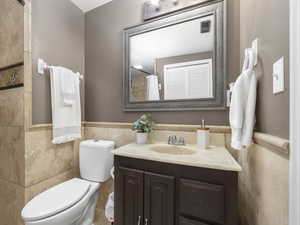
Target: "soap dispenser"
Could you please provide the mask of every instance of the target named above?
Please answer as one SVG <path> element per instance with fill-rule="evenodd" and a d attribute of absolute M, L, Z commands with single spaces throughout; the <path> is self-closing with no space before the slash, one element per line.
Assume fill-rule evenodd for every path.
<path fill-rule="evenodd" d="M 198 128 L 197 131 L 197 144 L 198 148 L 203 150 L 208 148 L 209 142 L 209 128 L 207 128 L 205 124 L 205 120 L 203 119 L 202 118 L 201 128 Z"/>

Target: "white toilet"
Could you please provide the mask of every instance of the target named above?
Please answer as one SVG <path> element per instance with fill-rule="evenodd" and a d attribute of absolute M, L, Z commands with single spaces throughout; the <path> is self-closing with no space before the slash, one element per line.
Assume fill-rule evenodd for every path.
<path fill-rule="evenodd" d="M 93 223 L 96 205 L 99 194 L 99 188 L 102 182 L 104 182 L 110 178 L 110 171 L 113 166 L 113 158 L 112 151 L 114 147 L 114 142 L 108 141 L 102 141 L 88 140 L 80 143 L 80 173 L 82 179 L 76 178 L 70 180 L 55 186 L 38 195 L 29 202 L 22 211 L 22 217 L 26 225 L 92 225 Z"/>

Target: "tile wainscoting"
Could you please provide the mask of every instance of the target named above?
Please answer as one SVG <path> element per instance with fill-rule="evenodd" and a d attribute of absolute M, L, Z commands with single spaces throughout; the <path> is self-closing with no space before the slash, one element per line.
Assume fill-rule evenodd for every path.
<path fill-rule="evenodd" d="M 240 174 L 239 191 L 241 215 L 241 225 L 270 225 L 276 223 L 273 221 L 280 221 L 280 224 L 287 225 L 288 211 L 288 141 L 286 140 L 263 134 L 255 133 L 255 143 L 250 148 L 239 152 L 229 148 L 230 134 L 230 129 L 227 127 L 221 127 L 213 126 L 210 140 L 212 145 L 219 146 L 227 146 L 227 147 L 243 168 L 243 170 Z M 26 203 L 36 195 L 53 186 L 75 177 L 79 177 L 79 141 L 72 143 L 60 145 L 52 145 L 51 140 L 52 134 L 51 125 L 36 126 L 24 131 L 24 166 L 19 165 L 25 170 L 24 174 L 18 175 L 12 174 L 9 182 L 0 178 L 1 185 L 0 194 L 7 197 L 0 201 L 0 206 L 10 203 L 6 211 L 2 212 L 2 218 L 7 218 L 7 225 L 11 225 L 13 220 L 16 225 L 23 224 L 20 215 L 20 211 Z M 130 143 L 135 141 L 135 134 L 131 129 L 131 124 L 127 123 L 84 123 L 83 132 L 83 139 L 103 139 L 115 141 L 117 147 Z M 188 143 L 195 143 L 196 139 L 196 135 L 195 131 L 198 126 L 176 125 L 157 125 L 150 136 L 150 142 L 165 141 L 169 135 L 175 135 L 185 137 Z M 111 179 L 99 187 L 101 192 L 98 203 L 96 214 L 96 225 L 108 225 L 104 215 L 104 210 L 108 195 L 113 191 L 113 181 Z M 14 184 L 18 179 L 22 180 L 21 184 Z"/>

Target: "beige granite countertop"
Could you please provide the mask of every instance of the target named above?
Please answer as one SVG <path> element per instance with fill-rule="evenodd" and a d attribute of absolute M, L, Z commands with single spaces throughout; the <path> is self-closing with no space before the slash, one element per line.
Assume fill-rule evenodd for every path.
<path fill-rule="evenodd" d="M 197 148 L 197 145 L 187 145 L 182 148 L 187 148 L 194 151 L 194 153 L 185 155 L 183 154 L 179 154 L 159 153 L 150 149 L 156 146 L 169 146 L 169 145 L 161 143 L 140 145 L 133 143 L 121 147 L 114 150 L 113 153 L 115 155 L 128 157 L 133 158 L 141 159 L 150 160 L 169 163 L 183 165 L 198 167 L 214 169 L 230 171 L 242 171 L 241 167 L 232 156 L 225 147 L 215 147 L 211 146 L 206 150 L 201 150 Z"/>

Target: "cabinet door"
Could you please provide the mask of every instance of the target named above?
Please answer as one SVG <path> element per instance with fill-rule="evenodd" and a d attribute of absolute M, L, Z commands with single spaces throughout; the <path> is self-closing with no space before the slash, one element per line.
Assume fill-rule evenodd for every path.
<path fill-rule="evenodd" d="M 116 171 L 116 175 L 115 179 L 116 183 L 115 198 L 116 196 L 115 203 L 115 225 L 143 225 L 143 188 L 144 190 L 143 182 L 143 178 L 144 172 L 142 171 L 121 167 L 118 167 Z"/>
<path fill-rule="evenodd" d="M 213 224 L 225 224 L 225 197 L 224 186 L 222 185 L 211 184 L 203 182 L 191 180 L 183 179 L 179 179 L 179 206 L 180 214 L 186 216 L 197 218 L 204 221 L 207 221 Z"/>
<path fill-rule="evenodd" d="M 145 193 L 144 202 L 145 200 L 144 209 L 145 209 L 144 214 L 145 219 L 144 220 L 144 225 L 174 225 L 174 185 L 175 187 L 174 181 L 174 177 L 166 176 L 157 174 L 149 173 L 145 173 Z"/>

